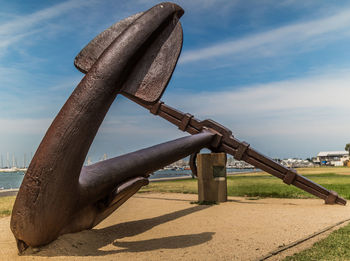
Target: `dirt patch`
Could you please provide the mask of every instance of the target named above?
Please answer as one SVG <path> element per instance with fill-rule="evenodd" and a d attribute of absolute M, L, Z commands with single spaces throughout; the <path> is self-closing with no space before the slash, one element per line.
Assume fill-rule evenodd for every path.
<path fill-rule="evenodd" d="M 314 199 L 268 199 L 250 200 L 238 197 L 230 197 L 228 202 L 217 205 L 196 205 L 190 203 L 197 200 L 197 195 L 181 194 L 150 194 L 146 193 L 135 195 L 112 215 L 93 230 L 62 236 L 57 240 L 45 247 L 28 251 L 22 256 L 18 256 L 14 239 L 9 228 L 9 217 L 0 219 L 0 260 L 89 260 L 93 258 L 97 260 L 242 260 L 258 260 L 272 251 L 308 236 L 327 227 L 335 224 L 350 217 L 349 206 L 325 205 L 322 200 Z"/>

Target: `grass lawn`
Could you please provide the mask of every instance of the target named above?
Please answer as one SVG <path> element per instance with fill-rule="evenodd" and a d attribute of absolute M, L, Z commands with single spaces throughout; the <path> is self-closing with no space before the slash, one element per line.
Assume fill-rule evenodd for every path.
<path fill-rule="evenodd" d="M 320 241 L 315 243 L 310 249 L 307 249 L 292 256 L 287 257 L 283 260 L 292 261 L 290 260 L 297 261 L 306 261 L 315 260 L 319 261 L 324 260 L 324 261 L 333 260 L 350 260 L 350 249 L 349 247 L 350 241 L 349 237 L 350 233 L 350 224 L 338 230 L 333 232 L 326 238 Z"/>
<path fill-rule="evenodd" d="M 312 198 L 315 197 L 293 186 L 287 186 L 279 179 L 263 172 L 257 172 L 257 173 L 228 176 L 227 180 L 228 196 L 235 196 L 258 197 L 288 198 Z M 347 199 L 350 199 L 350 168 L 306 168 L 298 169 L 298 173 L 319 184 L 328 189 L 336 191 L 341 196 Z M 194 179 L 185 179 L 183 180 L 177 180 L 158 182 L 152 182 L 146 187 L 142 188 L 140 192 L 172 192 L 197 194 L 197 181 Z"/>
<path fill-rule="evenodd" d="M 15 196 L 10 196 L 6 197 L 0 197 L 0 218 L 3 217 L 11 215 L 11 211 L 15 200 Z"/>

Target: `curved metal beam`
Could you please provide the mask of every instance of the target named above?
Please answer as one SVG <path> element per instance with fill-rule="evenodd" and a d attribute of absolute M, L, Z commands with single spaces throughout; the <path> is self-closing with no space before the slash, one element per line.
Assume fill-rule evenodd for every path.
<path fill-rule="evenodd" d="M 19 250 L 24 249 L 27 245 L 36 246 L 46 244 L 57 238 L 81 208 L 85 199 L 81 197 L 79 183 L 80 173 L 89 148 L 110 106 L 126 82 L 130 81 L 129 77 L 137 74 L 141 79 L 150 68 L 144 67 L 147 63 L 142 62 L 149 49 L 153 50 L 152 42 L 156 35 L 161 33 L 166 24 L 177 22 L 183 11 L 180 6 L 170 3 L 163 3 L 151 8 L 140 16 L 117 37 L 111 43 L 92 66 L 62 108 L 51 125 L 37 150 L 25 176 L 14 205 L 11 221 L 11 228 L 18 242 Z M 156 41 L 156 45 L 163 44 Z M 132 68 L 137 67 L 137 72 Z M 142 66 L 138 65 L 140 60 Z"/>

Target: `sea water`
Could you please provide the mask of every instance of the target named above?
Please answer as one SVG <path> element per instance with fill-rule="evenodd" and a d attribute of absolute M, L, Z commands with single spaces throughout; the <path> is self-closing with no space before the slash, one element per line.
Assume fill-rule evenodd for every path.
<path fill-rule="evenodd" d="M 0 190 L 7 189 L 19 188 L 20 184 L 21 185 L 24 175 L 24 173 L 22 172 L 0 172 Z"/>
<path fill-rule="evenodd" d="M 19 188 L 22 182 L 23 178 L 25 174 L 24 172 L 0 172 L 0 190 L 8 189 L 12 189 Z M 150 180 L 155 179 L 169 178 L 180 177 L 190 177 L 191 175 L 191 171 L 189 170 L 161 170 L 154 172 L 149 178 Z M 227 173 L 248 172 L 256 171 L 257 170 L 251 169 L 235 169 L 227 168 Z"/>

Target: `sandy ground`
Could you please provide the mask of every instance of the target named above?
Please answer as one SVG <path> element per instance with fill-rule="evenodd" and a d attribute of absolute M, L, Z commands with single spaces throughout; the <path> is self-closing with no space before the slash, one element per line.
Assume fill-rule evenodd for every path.
<path fill-rule="evenodd" d="M 324 205 L 322 200 L 314 199 L 270 199 L 250 200 L 231 196 L 228 202 L 210 206 L 201 206 L 189 203 L 197 199 L 197 195 L 181 194 L 153 194 L 137 194 L 122 206 L 112 215 L 93 230 L 72 234 L 64 235 L 49 245 L 38 249 L 30 250 L 18 257 L 14 239 L 9 228 L 9 217 L 0 219 L 0 260 L 148 260 L 258 260 L 275 250 L 283 246 L 306 237 L 329 226 L 350 218 L 349 206 Z M 287 251 L 288 255 L 301 250 L 302 244 Z M 283 253 L 268 260 L 278 260 L 287 254 Z M 303 244 L 307 247 L 311 245 L 312 240 Z"/>

